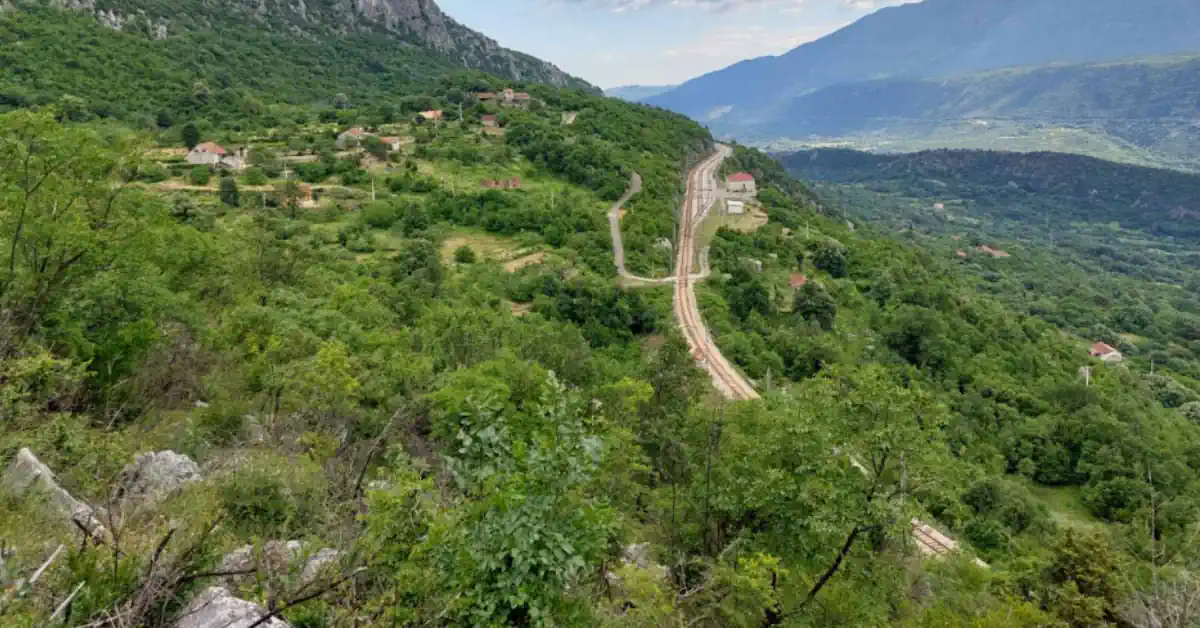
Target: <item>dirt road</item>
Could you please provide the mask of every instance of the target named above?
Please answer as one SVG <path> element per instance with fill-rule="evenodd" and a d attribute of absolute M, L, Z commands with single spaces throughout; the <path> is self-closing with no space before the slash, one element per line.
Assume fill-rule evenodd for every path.
<path fill-rule="evenodd" d="M 635 194 L 640 193 L 642 186 L 642 178 L 638 173 L 634 172 L 631 178 L 630 186 L 625 193 L 610 209 L 608 216 L 613 247 L 615 265 L 621 278 L 634 285 L 659 285 L 670 284 L 676 282 L 676 277 L 672 277 L 655 279 L 637 276 L 629 272 L 626 267 L 624 247 L 620 224 L 622 208 Z M 690 276 L 692 280 L 701 280 L 707 278 L 710 272 L 705 255 L 701 258 L 700 272 Z"/>

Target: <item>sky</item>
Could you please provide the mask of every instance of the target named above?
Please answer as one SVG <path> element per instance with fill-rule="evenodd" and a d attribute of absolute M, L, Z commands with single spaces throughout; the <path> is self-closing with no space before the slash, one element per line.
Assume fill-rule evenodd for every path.
<path fill-rule="evenodd" d="M 748 58 L 778 54 L 834 31 L 884 6 L 899 4 L 909 0 L 437 0 L 440 7 L 454 19 L 497 40 L 502 45 L 553 63 L 566 71 L 605 88 L 631 84 L 652 85 L 675 84 Z"/>

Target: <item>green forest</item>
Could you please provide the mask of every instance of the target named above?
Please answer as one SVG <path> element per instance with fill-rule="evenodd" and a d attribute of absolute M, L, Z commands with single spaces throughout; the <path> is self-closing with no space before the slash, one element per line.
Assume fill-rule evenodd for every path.
<path fill-rule="evenodd" d="M 739 145 L 720 171 L 753 173 L 765 224 L 702 229 L 714 274 L 696 287 L 702 315 L 723 353 L 754 382 L 763 399 L 733 403 L 719 396 L 677 329 L 670 286 L 619 283 L 606 215 L 638 172 L 645 185 L 619 219 L 632 272 L 668 277 L 673 265 L 658 243 L 675 241 L 687 170 L 717 148 L 708 130 L 682 116 L 573 89 L 521 83 L 424 60 L 383 59 L 379 74 L 300 72 L 314 83 L 281 90 L 206 74 L 207 100 L 199 101 L 186 59 L 123 46 L 165 46 L 46 10 L 3 13 L 6 91 L 0 131 L 0 625 L 182 628 L 213 595 L 258 609 L 239 627 L 327 628 L 359 626 L 990 627 L 1186 626 L 1194 622 L 1200 489 L 1200 307 L 1195 276 L 1180 251 L 1193 235 L 1185 221 L 1126 217 L 1117 202 L 1089 211 L 1090 188 L 1114 181 L 1069 186 L 1076 173 L 1034 184 L 1010 175 L 1034 209 L 1024 215 L 965 166 L 945 167 L 937 200 L 919 189 L 929 174 L 804 184 L 769 155 Z M 1118 171 L 1156 209 L 1189 199 L 1190 182 L 1152 171 Z M 70 45 L 93 46 L 147 66 L 110 65 L 110 89 L 81 82 L 65 97 L 73 76 L 101 71 Z M 958 552 L 925 557 L 912 541 L 917 518 L 957 541 Z M 237 167 L 188 162 L 187 150 L 212 141 L 247 160 Z M 288 75 L 300 55 L 271 49 L 262 35 L 251 52 Z M 1127 360 L 1107 365 L 1087 352 L 1098 339 L 1115 345 Z M 508 87 L 529 92 L 524 104 L 485 97 Z M 1046 219 L 1071 245 L 1044 247 Z M 51 43 L 28 56 L 11 52 L 33 40 Z M 1012 250 L 1009 259 L 980 254 L 981 244 Z M 937 201 L 940 222 L 919 215 Z M 154 66 L 183 81 L 152 79 Z"/>

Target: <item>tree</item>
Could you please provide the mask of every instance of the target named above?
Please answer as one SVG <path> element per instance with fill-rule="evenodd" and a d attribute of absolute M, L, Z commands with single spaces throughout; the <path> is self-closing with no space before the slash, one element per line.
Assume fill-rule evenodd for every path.
<path fill-rule="evenodd" d="M 267 177 L 263 170 L 257 167 L 251 167 L 247 169 L 245 176 L 247 185 L 258 186 L 265 185 L 267 182 Z"/>
<path fill-rule="evenodd" d="M 476 260 L 476 254 L 472 247 L 469 245 L 464 244 L 454 251 L 454 258 L 457 263 L 464 264 L 473 264 Z"/>
<path fill-rule="evenodd" d="M 817 245 L 813 260 L 815 267 L 828 273 L 835 278 L 845 277 L 847 272 L 847 264 L 843 246 L 835 241 L 822 241 Z"/>
<path fill-rule="evenodd" d="M 181 138 L 185 146 L 190 150 L 200 143 L 200 132 L 195 122 L 193 121 L 189 121 L 181 128 Z"/>
<path fill-rule="evenodd" d="M 194 185 L 201 186 L 206 185 L 210 182 L 211 172 L 209 166 L 203 165 L 196 165 L 191 170 L 189 176 L 190 182 Z"/>
<path fill-rule="evenodd" d="M 240 203 L 239 192 L 236 180 L 234 177 L 226 175 L 221 177 L 219 184 L 219 195 L 221 202 L 230 207 L 238 207 Z"/>
<path fill-rule="evenodd" d="M 363 145 L 366 152 L 373 157 L 382 161 L 387 159 L 390 151 L 389 146 L 376 136 L 368 136 Z"/>
<path fill-rule="evenodd" d="M 795 299 L 793 312 L 807 321 L 816 321 L 825 331 L 832 330 L 837 312 L 836 304 L 824 287 L 815 281 L 809 281 L 800 290 Z"/>

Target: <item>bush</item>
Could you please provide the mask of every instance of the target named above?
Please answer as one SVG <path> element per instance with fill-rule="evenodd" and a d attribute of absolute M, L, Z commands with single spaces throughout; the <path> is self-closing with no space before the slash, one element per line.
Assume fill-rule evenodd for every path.
<path fill-rule="evenodd" d="M 145 182 L 151 183 L 155 183 L 163 181 L 169 178 L 170 174 L 168 170 L 159 164 L 152 164 L 139 173 L 139 179 Z"/>
<path fill-rule="evenodd" d="M 390 203 L 381 201 L 368 204 L 363 209 L 361 214 L 363 222 L 370 227 L 377 229 L 387 229 L 396 223 L 399 218 L 399 213 L 394 205 Z"/>
<path fill-rule="evenodd" d="M 265 185 L 268 181 L 266 173 L 261 168 L 255 167 L 251 167 L 246 171 L 245 178 L 246 185 L 252 185 L 256 186 Z"/>
<path fill-rule="evenodd" d="M 294 524 L 302 524 L 308 528 L 321 510 L 319 502 L 319 469 L 314 470 L 304 458 L 258 458 L 251 460 L 225 478 L 219 489 L 222 507 L 229 516 L 229 520 L 246 532 L 269 538 L 283 538 Z"/>
<path fill-rule="evenodd" d="M 240 204 L 240 196 L 236 181 L 232 176 L 224 176 L 220 179 L 219 186 L 219 195 L 221 202 L 230 207 L 238 207 Z"/>
<path fill-rule="evenodd" d="M 454 254 L 454 258 L 457 263 L 464 264 L 472 264 L 476 262 L 476 254 L 470 246 L 464 244 L 455 250 Z"/>
<path fill-rule="evenodd" d="M 190 181 L 193 185 L 206 185 L 209 183 L 211 176 L 211 172 L 209 167 L 204 165 L 197 165 L 191 169 L 189 177 Z"/>

